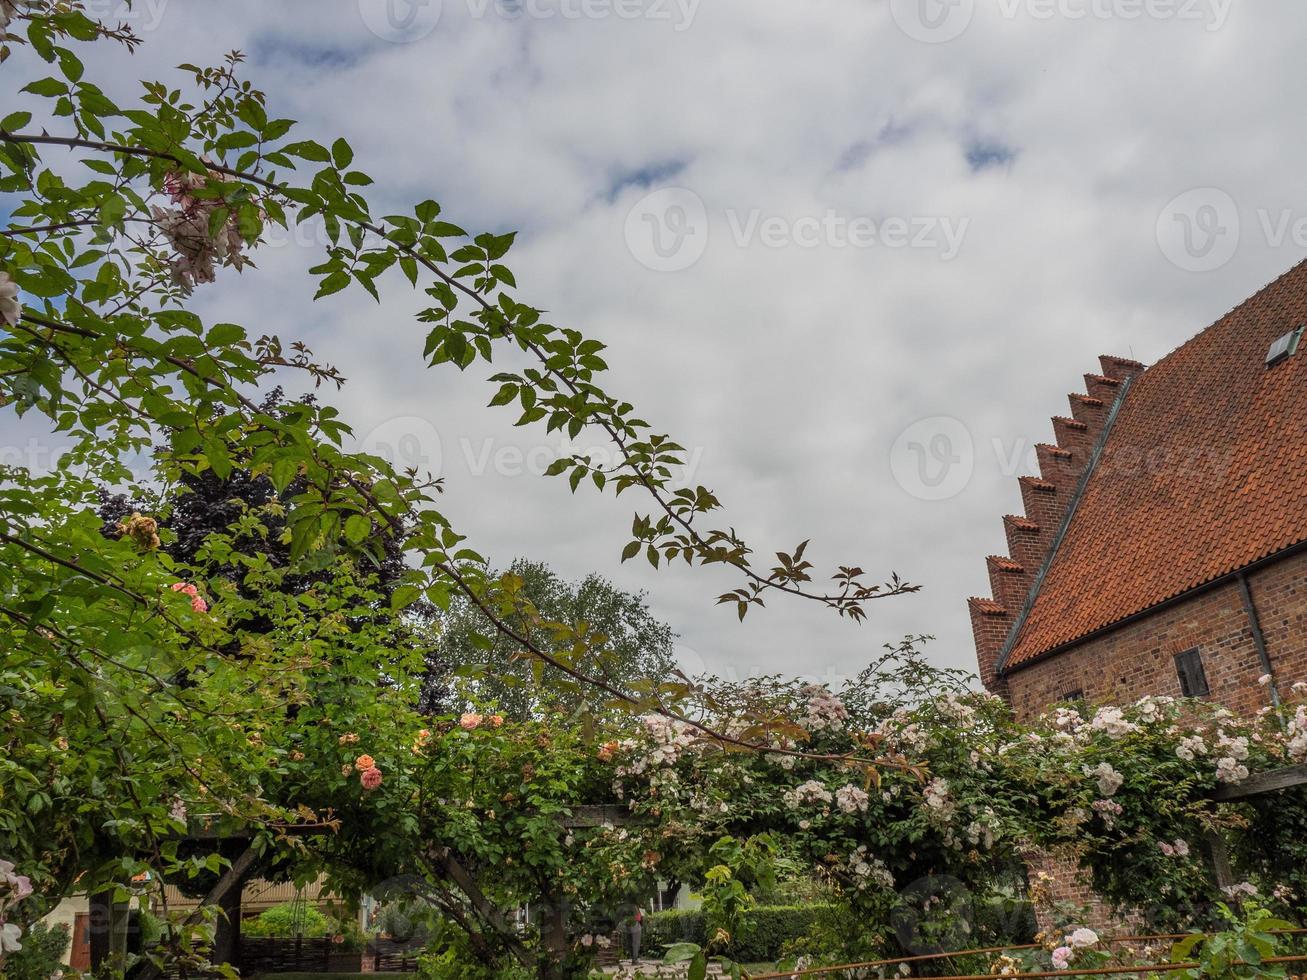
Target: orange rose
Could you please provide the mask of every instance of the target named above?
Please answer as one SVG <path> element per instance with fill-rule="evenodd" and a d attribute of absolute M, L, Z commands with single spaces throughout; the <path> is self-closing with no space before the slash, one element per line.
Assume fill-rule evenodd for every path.
<path fill-rule="evenodd" d="M 356 760 L 354 766 L 357 771 L 362 772 L 371 769 L 375 767 L 375 760 L 370 755 L 362 754 Z"/>
<path fill-rule="evenodd" d="M 483 719 L 482 715 L 474 713 L 466 713 L 461 716 L 459 724 L 465 731 L 471 731 L 477 728 L 481 723 Z"/>

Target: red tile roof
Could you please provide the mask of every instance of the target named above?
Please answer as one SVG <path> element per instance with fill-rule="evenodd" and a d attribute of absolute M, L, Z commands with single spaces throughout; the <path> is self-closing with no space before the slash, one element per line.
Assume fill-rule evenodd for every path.
<path fill-rule="evenodd" d="M 1068 527 L 1004 665 L 1009 669 L 1307 539 L 1307 335 L 1295 355 L 1268 370 L 1264 359 L 1272 341 L 1307 322 L 1307 263 L 1300 264 L 1133 380 Z"/>
<path fill-rule="evenodd" d="M 984 598 L 974 597 L 969 600 L 982 615 L 1006 615 L 1006 610 L 1002 605 L 992 599 Z"/>

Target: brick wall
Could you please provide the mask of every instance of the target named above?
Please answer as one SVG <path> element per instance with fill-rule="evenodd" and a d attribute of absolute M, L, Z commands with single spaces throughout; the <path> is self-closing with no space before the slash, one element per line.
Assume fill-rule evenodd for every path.
<path fill-rule="evenodd" d="M 1030 720 L 1051 704 L 1077 691 L 1093 703 L 1125 703 L 1147 694 L 1181 696 L 1174 656 L 1195 647 L 1200 651 L 1212 699 L 1240 713 L 1252 713 L 1269 704 L 1269 692 L 1256 683 L 1262 671 L 1238 584 L 1233 582 L 1208 591 L 1008 675 L 1007 680 L 1013 707 L 1019 719 Z M 1285 692 L 1294 681 L 1307 680 L 1307 553 L 1299 553 L 1249 575 L 1249 582 L 1278 686 Z"/>
<path fill-rule="evenodd" d="M 1213 589 L 1006 676 L 1007 687 L 1016 716 L 1025 722 L 1076 691 L 1091 703 L 1126 703 L 1148 694 L 1181 696 L 1174 655 L 1195 648 L 1200 651 L 1212 699 L 1239 713 L 1250 714 L 1270 704 L 1270 693 L 1256 682 L 1263 672 L 1237 581 Z M 1277 685 L 1285 693 L 1294 682 L 1307 680 L 1307 551 L 1279 561 L 1247 576 Z M 1069 862 L 1033 855 L 1029 863 L 1032 876 L 1042 871 L 1054 878 L 1047 888 L 1055 900 L 1087 907 L 1087 924 L 1111 927 L 1112 917 Z M 1051 925 L 1041 913 L 1040 927 Z"/>

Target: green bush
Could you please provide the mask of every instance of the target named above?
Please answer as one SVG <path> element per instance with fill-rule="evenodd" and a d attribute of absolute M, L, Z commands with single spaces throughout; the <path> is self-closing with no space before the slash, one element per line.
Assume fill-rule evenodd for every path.
<path fill-rule="evenodd" d="M 830 909 L 829 905 L 811 904 L 802 906 L 757 906 L 744 913 L 740 930 L 724 953 L 737 961 L 746 963 L 769 962 L 780 958 L 786 944 L 804 937 Z M 707 939 L 702 913 L 697 910 L 671 910 L 649 914 L 644 921 L 642 947 L 654 954 L 677 942 L 689 942 L 704 945 Z"/>
<path fill-rule="evenodd" d="M 274 906 L 252 919 L 241 922 L 241 931 L 243 935 L 254 938 L 292 938 L 296 936 L 321 937 L 334 934 L 334 924 L 318 910 L 303 903 L 292 902 Z"/>
<path fill-rule="evenodd" d="M 418 959 L 418 975 L 421 980 L 533 980 L 534 973 L 507 961 L 497 966 L 490 967 L 479 964 L 470 947 L 467 937 L 455 929 L 449 927 L 440 930 L 425 955 Z"/>
<path fill-rule="evenodd" d="M 21 940 L 22 950 L 9 954 L 3 973 L 5 980 L 46 980 L 61 968 L 62 958 L 69 945 L 70 937 L 68 927 L 62 923 L 49 928 L 41 923 L 35 923 L 25 932 Z"/>

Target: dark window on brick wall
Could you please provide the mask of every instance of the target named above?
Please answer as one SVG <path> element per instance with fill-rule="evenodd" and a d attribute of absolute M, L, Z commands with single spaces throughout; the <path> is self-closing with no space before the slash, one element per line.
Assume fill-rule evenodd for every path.
<path fill-rule="evenodd" d="M 1186 697 L 1206 697 L 1210 691 L 1206 677 L 1200 652 L 1195 648 L 1176 655 L 1175 661 L 1181 687 L 1182 695 Z"/>

